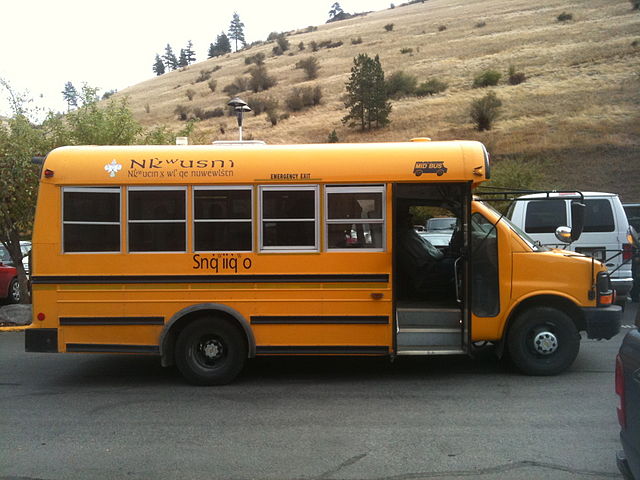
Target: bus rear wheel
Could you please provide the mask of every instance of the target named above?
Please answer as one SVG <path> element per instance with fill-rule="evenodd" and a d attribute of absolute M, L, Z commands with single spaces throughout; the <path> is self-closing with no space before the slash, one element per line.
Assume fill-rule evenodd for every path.
<path fill-rule="evenodd" d="M 176 343 L 175 360 L 178 368 L 188 382 L 198 385 L 221 385 L 229 383 L 240 373 L 247 357 L 247 349 L 245 340 L 237 327 L 226 321 L 213 318 L 201 318 L 190 323 L 179 335 Z"/>
<path fill-rule="evenodd" d="M 580 345 L 580 336 L 571 318 L 563 312 L 554 308 L 544 307 L 537 307 L 526 311 L 517 317 L 508 334 L 507 343 L 510 357 L 517 368 L 525 374 L 530 375 L 546 376 L 559 374 L 571 366 L 578 354 Z"/>

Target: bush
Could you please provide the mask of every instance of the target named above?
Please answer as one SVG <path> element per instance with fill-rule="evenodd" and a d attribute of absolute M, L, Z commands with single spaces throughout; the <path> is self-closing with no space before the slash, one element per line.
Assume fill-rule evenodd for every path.
<path fill-rule="evenodd" d="M 298 50 L 301 51 L 305 50 L 305 46 L 303 41 L 301 41 L 298 45 Z"/>
<path fill-rule="evenodd" d="M 440 25 L 439 27 L 438 25 L 438 31 L 441 32 L 446 30 L 448 28 L 444 25 Z"/>
<path fill-rule="evenodd" d="M 249 79 L 242 77 L 236 77 L 232 83 L 228 85 L 223 88 L 223 92 L 231 96 L 235 96 L 239 93 L 248 89 Z"/>
<path fill-rule="evenodd" d="M 405 54 L 409 53 L 409 54 L 413 53 L 413 49 L 412 48 L 408 48 L 404 47 L 406 48 L 401 48 L 400 51 L 401 54 Z"/>
<path fill-rule="evenodd" d="M 191 109 L 187 106 L 179 104 L 174 110 L 174 114 L 176 114 L 179 120 L 184 121 L 188 120 L 188 115 Z"/>
<path fill-rule="evenodd" d="M 248 87 L 255 93 L 268 89 L 272 87 L 277 83 L 274 77 L 268 75 L 265 65 L 256 65 L 251 68 L 249 72 L 250 78 L 248 83 Z"/>
<path fill-rule="evenodd" d="M 287 98 L 285 102 L 289 110 L 294 111 L 299 111 L 305 108 L 314 106 L 320 104 L 322 94 L 320 86 L 316 86 L 314 87 L 294 88 L 290 95 Z"/>
<path fill-rule="evenodd" d="M 359 36 L 359 37 L 351 39 L 351 44 L 354 45 L 361 44 L 363 41 L 361 36 Z"/>
<path fill-rule="evenodd" d="M 224 116 L 225 112 L 222 107 L 218 107 L 212 110 L 205 110 L 199 107 L 193 110 L 193 117 L 202 120 Z"/>
<path fill-rule="evenodd" d="M 278 45 L 283 52 L 289 50 L 290 44 L 289 45 L 289 40 L 283 35 L 285 34 L 282 34 L 277 37 L 276 41 Z"/>
<path fill-rule="evenodd" d="M 486 22 L 484 21 L 479 21 L 473 26 L 476 28 L 482 28 L 486 26 Z"/>
<path fill-rule="evenodd" d="M 283 55 L 284 51 L 282 50 L 280 46 L 277 45 L 272 48 L 272 52 L 274 56 L 279 56 Z"/>
<path fill-rule="evenodd" d="M 640 0 L 630 0 L 630 1 L 632 5 L 632 9 L 635 10 L 640 10 Z"/>
<path fill-rule="evenodd" d="M 312 52 L 317 52 L 318 50 L 318 45 L 316 41 L 311 41 L 310 44 L 309 44 L 312 50 Z"/>
<path fill-rule="evenodd" d="M 185 93 L 187 97 L 190 101 L 192 101 L 196 93 L 195 90 L 191 89 L 187 89 Z"/>
<path fill-rule="evenodd" d="M 217 82 L 215 79 L 211 79 L 207 84 L 212 93 L 215 92 L 217 86 Z"/>
<path fill-rule="evenodd" d="M 389 97 L 397 99 L 406 96 L 415 94 L 417 83 L 417 79 L 414 75 L 408 74 L 403 71 L 396 71 L 387 78 L 385 82 L 385 87 Z"/>
<path fill-rule="evenodd" d="M 444 82 L 437 79 L 430 79 L 420 84 L 416 89 L 415 94 L 420 97 L 430 95 L 434 95 L 440 93 L 444 91 L 448 88 L 448 84 Z"/>
<path fill-rule="evenodd" d="M 334 129 L 328 136 L 327 142 L 330 143 L 339 143 L 339 139 L 336 130 Z"/>
<path fill-rule="evenodd" d="M 494 122 L 499 115 L 502 103 L 498 98 L 494 92 L 489 92 L 482 98 L 474 100 L 471 105 L 470 114 L 471 118 L 475 125 L 477 130 L 481 131 L 490 130 Z"/>
<path fill-rule="evenodd" d="M 201 70 L 199 76 L 196 78 L 195 83 L 198 83 L 206 81 L 210 79 L 211 77 L 212 72 L 209 70 Z"/>
<path fill-rule="evenodd" d="M 559 15 L 558 14 L 557 20 L 560 22 L 564 22 L 569 21 L 573 19 L 573 17 L 571 13 L 563 12 Z"/>
<path fill-rule="evenodd" d="M 517 85 L 524 82 L 526 79 L 524 72 L 520 72 L 516 71 L 515 65 L 514 67 L 513 65 L 509 67 L 508 74 L 508 83 L 511 85 Z"/>
<path fill-rule="evenodd" d="M 265 54 L 261 52 L 259 52 L 254 55 L 246 57 L 245 58 L 244 60 L 246 65 L 257 64 L 255 65 L 260 65 L 264 64 L 265 58 Z"/>
<path fill-rule="evenodd" d="M 295 65 L 295 68 L 304 70 L 308 81 L 317 78 L 320 66 L 316 57 L 311 56 L 297 62 Z"/>
<path fill-rule="evenodd" d="M 394 25 L 393 23 L 389 23 L 384 26 L 384 29 L 388 32 L 392 31 L 394 27 Z"/>
<path fill-rule="evenodd" d="M 279 118 L 276 110 L 270 110 L 268 111 L 267 112 L 267 118 L 268 120 L 271 124 L 273 126 L 277 125 Z"/>
<path fill-rule="evenodd" d="M 343 45 L 343 41 L 338 41 L 334 42 L 331 40 L 325 40 L 320 42 L 317 46 L 319 48 L 335 48 L 340 46 Z"/>
<path fill-rule="evenodd" d="M 489 86 L 493 86 L 497 85 L 502 75 L 498 71 L 492 70 L 486 70 L 478 74 L 474 79 L 473 84 L 473 88 L 481 88 Z"/>
<path fill-rule="evenodd" d="M 252 110 L 255 116 L 259 115 L 264 112 L 268 113 L 276 110 L 279 104 L 278 100 L 270 96 L 262 98 L 256 97 L 252 97 L 247 100 L 247 104 Z"/>

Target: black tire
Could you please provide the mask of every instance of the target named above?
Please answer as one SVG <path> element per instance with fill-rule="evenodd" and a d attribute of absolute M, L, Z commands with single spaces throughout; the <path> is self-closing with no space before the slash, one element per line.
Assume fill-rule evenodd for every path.
<path fill-rule="evenodd" d="M 17 278 L 14 278 L 11 282 L 8 289 L 8 294 L 7 299 L 10 304 L 16 304 L 20 303 L 21 297 L 20 290 L 20 286 Z"/>
<path fill-rule="evenodd" d="M 179 335 L 176 344 L 175 357 L 176 365 L 186 380 L 193 384 L 200 385 L 220 385 L 230 383 L 241 371 L 247 357 L 247 348 L 246 341 L 239 328 L 225 320 L 213 318 L 201 318 L 190 323 Z"/>
<path fill-rule="evenodd" d="M 423 172 L 421 171 L 423 170 L 417 170 L 414 172 L 417 177 L 421 176 Z"/>
<path fill-rule="evenodd" d="M 507 339 L 507 344 L 511 360 L 519 370 L 528 375 L 546 376 L 559 374 L 571 366 L 578 354 L 580 345 L 580 336 L 571 318 L 565 313 L 554 308 L 546 307 L 535 307 L 524 312 L 518 316 L 509 331 Z"/>
<path fill-rule="evenodd" d="M 441 169 L 437 170 L 436 174 L 438 175 L 436 176 L 442 176 L 444 173 L 444 169 Z"/>

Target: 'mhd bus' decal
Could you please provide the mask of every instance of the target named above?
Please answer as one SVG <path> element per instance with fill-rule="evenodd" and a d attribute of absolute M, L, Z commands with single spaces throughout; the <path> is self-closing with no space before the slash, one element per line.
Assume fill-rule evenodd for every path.
<path fill-rule="evenodd" d="M 427 162 L 421 161 L 415 163 L 413 172 L 416 176 L 420 176 L 424 173 L 434 173 L 438 176 L 441 176 L 449 170 L 445 166 L 443 161 L 437 161 Z"/>

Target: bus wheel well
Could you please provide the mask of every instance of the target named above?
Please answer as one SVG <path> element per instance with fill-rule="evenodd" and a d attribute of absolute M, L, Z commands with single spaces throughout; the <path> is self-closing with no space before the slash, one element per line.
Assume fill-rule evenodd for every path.
<path fill-rule="evenodd" d="M 510 329 L 513 324 L 515 319 L 519 317 L 522 313 L 532 308 L 539 307 L 545 307 L 557 309 L 570 317 L 574 323 L 577 330 L 582 332 L 586 327 L 584 317 L 581 310 L 574 303 L 567 299 L 562 297 L 551 295 L 540 295 L 525 299 L 513 310 L 509 316 L 506 327 L 503 332 L 502 339 L 499 345 L 497 353 L 501 358 L 506 347 L 506 340 Z"/>
<path fill-rule="evenodd" d="M 255 342 L 250 330 L 244 321 L 242 321 L 229 312 L 221 309 L 211 308 L 204 308 L 187 312 L 177 318 L 173 319 L 168 328 L 163 334 L 161 340 L 161 362 L 162 366 L 172 366 L 175 362 L 174 358 L 176 342 L 181 332 L 190 324 L 194 321 L 205 318 L 213 322 L 223 322 L 228 324 L 239 331 L 244 341 L 250 356 L 255 356 Z"/>

